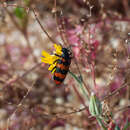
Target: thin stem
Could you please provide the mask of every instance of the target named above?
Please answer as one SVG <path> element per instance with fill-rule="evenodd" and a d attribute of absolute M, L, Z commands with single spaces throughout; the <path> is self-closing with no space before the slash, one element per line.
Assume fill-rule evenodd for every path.
<path fill-rule="evenodd" d="M 14 18 L 14 16 L 10 13 L 6 7 L 4 7 L 4 8 L 8 14 L 10 18 L 14 24 L 18 29 L 18 30 L 22 30 Z"/>
<path fill-rule="evenodd" d="M 65 22 L 63 17 L 63 13 L 61 9 L 61 15 L 60 13 L 61 17 L 61 23 L 60 27 L 61 25 L 60 33 L 65 45 L 68 46 L 70 45 L 70 43 L 66 34 Z"/>
<path fill-rule="evenodd" d="M 37 62 L 37 58 L 33 55 L 33 50 L 29 42 L 27 31 L 28 30 L 23 30 L 16 21 L 14 17 L 8 10 L 6 7 L 4 7 L 10 18 L 16 27 L 23 35 L 26 41 L 28 46 L 31 51 L 31 54 L 33 58 L 34 62 L 38 63 Z"/>
<path fill-rule="evenodd" d="M 22 79 L 24 77 L 35 69 L 41 65 L 41 63 L 37 63 L 35 66 L 28 70 L 22 75 L 17 77 L 12 81 L 8 83 L 5 84 L 3 88 L 5 88 L 10 85 L 17 81 L 18 80 Z"/>
<path fill-rule="evenodd" d="M 27 34 L 23 33 L 24 37 L 26 40 L 28 46 L 31 52 L 31 54 L 35 63 L 38 63 L 38 61 L 36 57 L 33 53 L 33 50 L 29 41 L 28 34 L 26 33 Z"/>
<path fill-rule="evenodd" d="M 38 17 L 34 8 L 32 8 L 32 10 L 36 19 L 36 20 L 39 24 L 44 33 L 46 34 L 49 39 L 53 44 L 57 42 L 53 39 L 52 38 L 48 33 L 41 23 L 39 19 L 38 18 Z"/>
<path fill-rule="evenodd" d="M 74 60 L 77 67 L 79 73 L 82 80 L 83 85 L 84 84 L 86 90 L 87 90 L 89 98 L 91 93 L 89 88 L 84 81 L 82 76 L 77 62 L 76 59 Z"/>
<path fill-rule="evenodd" d="M 7 120 L 7 128 L 6 126 L 7 130 L 9 130 L 9 126 L 10 120 L 13 115 L 15 115 L 15 114 L 20 106 L 22 106 L 23 102 L 28 95 L 29 93 L 32 89 L 35 82 L 32 84 L 32 87 L 28 87 L 28 91 L 27 92 L 25 96 L 24 94 L 24 96 L 20 102 L 17 106 L 15 110 Z"/>
<path fill-rule="evenodd" d="M 130 109 L 130 105 L 124 107 L 117 109 L 119 110 L 114 111 L 114 113 L 121 112 L 119 111 L 124 111 L 128 109 Z"/>
<path fill-rule="evenodd" d="M 109 94 L 105 97 L 102 99 L 102 101 L 107 99 L 114 95 L 122 89 L 128 86 L 129 88 L 129 84 L 125 83 L 123 83 L 120 88 L 116 89 L 116 90 Z"/>
<path fill-rule="evenodd" d="M 95 75 L 95 65 L 93 61 L 91 67 L 92 76 L 94 84 L 94 88 L 96 89 L 97 88 L 96 84 Z"/>
<path fill-rule="evenodd" d="M 77 83 L 78 82 L 83 93 L 86 97 L 88 99 L 89 99 L 88 95 L 87 95 L 85 90 L 84 89 L 83 84 L 82 86 L 82 81 L 75 75 L 71 72 L 69 70 L 69 72 L 74 79 L 76 79 Z"/>
<path fill-rule="evenodd" d="M 54 9 L 53 10 L 55 18 L 56 24 L 58 28 L 58 30 L 60 34 L 62 40 L 65 45 L 67 45 L 63 35 L 62 32 L 61 28 L 59 26 L 58 22 L 57 13 L 56 0 L 54 0 Z"/>
<path fill-rule="evenodd" d="M 126 22 L 130 22 L 130 19 L 128 18 L 120 18 L 116 17 L 114 18 L 110 18 L 110 20 L 115 21 Z"/>
<path fill-rule="evenodd" d="M 121 84 L 123 85 L 118 89 L 117 89 L 112 93 L 109 94 L 101 100 L 101 101 L 105 100 L 109 98 L 113 95 L 115 94 L 123 88 L 127 86 L 127 84 L 123 84 L 125 85 Z M 129 105 L 127 106 L 116 111 L 116 112 L 121 111 L 125 109 L 129 109 L 130 107 Z M 84 111 L 87 107 L 86 105 L 85 107 L 75 111 L 80 111 L 78 112 Z M 74 87 L 76 86 L 73 86 L 74 89 L 78 96 L 80 98 L 79 96 L 81 96 L 77 92 Z M 79 100 L 81 100 L 82 104 L 83 103 L 82 99 Z M 72 112 L 70 113 L 72 113 L 76 112 L 74 111 Z M 92 116 L 88 117 L 91 118 L 91 117 Z"/>
<path fill-rule="evenodd" d="M 1 3 L 0 4 L 2 4 L 2 7 L 6 7 L 10 6 L 15 7 L 23 8 L 27 10 L 30 8 L 20 5 L 14 4 L 9 4 L 8 2 L 8 4 L 5 2 Z"/>
<path fill-rule="evenodd" d="M 101 127 L 105 130 L 107 130 L 107 129 L 104 125 L 101 119 L 97 117 L 96 116 L 96 121 L 97 119 L 98 123 L 100 126 Z"/>
<path fill-rule="evenodd" d="M 81 102 L 84 106 L 84 109 L 82 110 L 86 110 L 86 111 L 89 115 L 89 111 L 88 108 L 84 102 L 83 98 L 81 97 L 76 87 L 74 86 L 76 85 L 72 85 L 72 86 L 78 97 Z"/>

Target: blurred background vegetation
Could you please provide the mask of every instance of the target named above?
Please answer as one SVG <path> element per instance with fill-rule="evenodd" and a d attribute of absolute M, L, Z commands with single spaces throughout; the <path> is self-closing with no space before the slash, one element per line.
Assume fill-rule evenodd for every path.
<path fill-rule="evenodd" d="M 89 102 L 88 97 L 88 90 L 95 93 L 105 107 L 102 114 L 109 120 L 105 125 L 108 129 L 108 130 L 114 130 L 114 126 L 110 129 L 111 123 L 118 125 L 121 129 L 128 130 L 130 123 L 130 60 L 130 0 L 56 0 L 2 0 L 0 3 L 0 130 L 52 130 L 102 130 L 95 118 L 88 113 L 88 106 Z M 71 45 L 74 56 L 70 67 L 71 75 L 69 73 L 62 85 L 58 86 L 54 85 L 53 76 L 48 70 L 48 65 L 44 64 L 41 64 L 41 55 L 42 49 L 52 53 L 54 48 L 53 43 L 47 36 L 40 26 L 32 10 L 35 9 L 35 12 L 41 24 L 51 37 L 57 44 L 61 43 L 65 47 Z M 66 45 L 62 40 L 62 33 L 68 41 Z M 62 24 L 63 21 L 64 23 L 65 30 L 58 31 Z M 75 59 L 78 66 L 75 63 Z"/>

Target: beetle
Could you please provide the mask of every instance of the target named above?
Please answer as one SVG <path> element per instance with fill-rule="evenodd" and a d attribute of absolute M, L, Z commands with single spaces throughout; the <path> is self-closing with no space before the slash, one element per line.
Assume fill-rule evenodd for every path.
<path fill-rule="evenodd" d="M 60 85 L 64 80 L 69 70 L 69 67 L 71 63 L 72 55 L 71 51 L 67 48 L 62 48 L 62 55 L 61 56 L 56 54 L 55 55 L 61 58 L 57 60 L 56 67 L 55 66 L 56 70 L 55 69 L 54 74 L 53 78 L 56 84 L 56 85 Z"/>

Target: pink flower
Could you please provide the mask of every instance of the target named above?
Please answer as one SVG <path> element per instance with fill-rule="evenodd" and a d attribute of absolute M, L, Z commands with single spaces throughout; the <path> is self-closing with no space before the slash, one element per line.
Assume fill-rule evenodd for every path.
<path fill-rule="evenodd" d="M 116 125 L 112 120 L 109 124 L 108 129 L 109 130 L 114 130 Z"/>
<path fill-rule="evenodd" d="M 76 58 L 80 56 L 80 47 L 74 47 L 72 48 L 75 58 L 76 56 Z"/>
<path fill-rule="evenodd" d="M 80 26 L 76 26 L 76 28 L 69 30 L 67 30 L 67 33 L 68 39 L 71 45 L 76 46 L 82 45 L 81 44 L 79 36 L 82 32 L 82 27 Z"/>
<path fill-rule="evenodd" d="M 92 43 L 91 48 L 91 59 L 94 60 L 95 60 L 96 56 L 96 52 L 99 45 L 99 42 L 96 40 Z"/>
<path fill-rule="evenodd" d="M 80 53 L 81 45 L 81 41 L 79 37 L 79 36 L 82 32 L 82 30 L 81 26 L 76 26 L 76 28 L 68 30 L 67 29 L 67 34 L 70 45 L 73 47 L 72 49 L 74 53 L 75 58 L 76 57 L 79 57 Z"/>

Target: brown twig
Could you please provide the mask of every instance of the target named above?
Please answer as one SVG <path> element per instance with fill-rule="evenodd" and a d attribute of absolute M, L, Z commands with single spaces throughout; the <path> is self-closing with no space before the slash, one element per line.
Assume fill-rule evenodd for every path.
<path fill-rule="evenodd" d="M 82 82 L 84 86 L 88 93 L 88 96 L 89 98 L 91 93 L 90 90 L 84 81 L 79 68 L 76 58 L 74 61 L 78 70 L 79 73 L 81 77 Z"/>
<path fill-rule="evenodd" d="M 31 52 L 32 57 L 33 57 L 35 63 L 37 63 L 38 62 L 36 57 L 35 56 L 34 54 L 33 56 L 33 50 L 31 46 L 29 41 L 27 32 L 24 30 L 22 30 L 24 29 L 20 27 L 16 21 L 14 17 L 14 15 L 11 15 L 13 14 L 9 12 L 6 6 L 3 6 L 6 11 L 8 14 L 10 18 L 19 31 L 23 34 L 24 37 Z M 7 6 L 13 6 L 13 4 L 9 5 L 7 3 Z M 14 5 L 17 7 L 19 7 L 23 8 L 24 7 Z"/>
<path fill-rule="evenodd" d="M 114 95 L 122 89 L 128 86 L 130 84 L 124 83 L 123 83 L 120 88 L 116 89 L 116 90 L 109 94 L 105 97 L 102 99 L 102 101 L 107 99 Z"/>
<path fill-rule="evenodd" d="M 4 7 L 4 8 L 10 17 L 10 18 L 14 24 L 17 28 L 19 30 L 23 32 L 21 28 L 18 24 L 14 18 L 14 16 L 10 13 L 6 7 Z"/>
<path fill-rule="evenodd" d="M 38 63 L 37 57 L 33 54 L 33 47 L 32 49 L 31 45 L 29 41 L 28 34 L 26 33 L 27 34 L 23 33 L 24 37 L 25 38 L 29 49 L 30 49 L 31 53 L 32 56 L 35 63 Z"/>
<path fill-rule="evenodd" d="M 66 41 L 65 40 L 63 34 L 62 36 L 63 32 L 62 34 L 63 29 L 59 26 L 58 22 L 57 13 L 57 6 L 56 8 L 57 4 L 56 0 L 54 0 L 54 8 L 52 9 L 52 13 L 54 13 L 56 24 L 58 28 L 58 30 L 60 34 L 62 40 L 65 45 L 67 45 Z"/>
<path fill-rule="evenodd" d="M 83 99 L 80 95 L 78 91 L 75 86 L 74 84 L 73 87 L 73 88 L 77 95 L 82 104 L 85 106 L 83 110 L 86 110 L 87 114 L 89 114 L 89 112 L 88 108 L 85 104 Z M 81 110 L 80 109 L 80 111 L 81 111 Z"/>
<path fill-rule="evenodd" d="M 31 72 L 35 69 L 41 65 L 41 63 L 37 63 L 35 66 L 28 70 L 23 74 L 20 76 L 18 76 L 13 80 L 5 84 L 3 88 L 5 88 L 15 82 L 21 79 Z"/>
<path fill-rule="evenodd" d="M 106 100 L 106 99 L 111 97 L 111 96 L 115 94 L 123 88 L 127 86 L 127 84 L 122 84 L 120 88 L 116 89 L 116 90 L 105 97 L 100 101 Z M 79 112 L 83 111 L 87 109 L 86 105 L 85 107 L 77 110 L 75 110 L 69 113 L 65 113 L 65 115 L 73 114 Z M 130 106 L 127 106 L 118 110 L 119 111 L 129 108 L 130 108 Z M 80 96 L 80 100 L 82 101 L 83 104 L 83 101 Z M 74 88 L 75 90 L 75 87 Z M 76 90 L 76 92 L 77 92 L 77 91 Z M 79 94 L 78 93 L 78 95 L 79 95 Z"/>
<path fill-rule="evenodd" d="M 128 109 L 130 109 L 130 105 L 123 107 L 118 109 L 118 110 L 115 111 L 115 113 L 122 111 L 124 111 Z"/>
<path fill-rule="evenodd" d="M 48 33 L 41 23 L 40 20 L 39 20 L 34 7 L 33 9 L 32 7 L 32 10 L 36 19 L 36 20 L 45 34 L 46 34 L 49 39 L 53 44 L 57 42 L 53 39 L 52 38 Z"/>
<path fill-rule="evenodd" d="M 9 125 L 11 118 L 17 111 L 20 106 L 22 106 L 23 102 L 28 95 L 30 91 L 31 91 L 35 82 L 33 82 L 32 86 L 31 84 L 32 87 L 28 87 L 28 91 L 27 92 L 25 96 L 24 94 L 24 96 L 20 102 L 16 107 L 16 108 L 12 114 L 11 113 L 11 117 L 10 115 L 9 118 L 7 120 L 7 125 L 6 129 L 9 130 Z"/>

